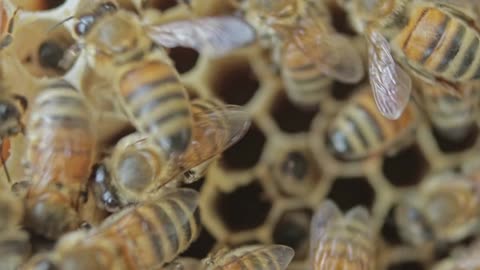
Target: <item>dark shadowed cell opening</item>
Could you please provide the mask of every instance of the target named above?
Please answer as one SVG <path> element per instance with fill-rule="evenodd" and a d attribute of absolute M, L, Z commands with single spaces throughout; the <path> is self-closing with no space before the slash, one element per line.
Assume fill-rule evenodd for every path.
<path fill-rule="evenodd" d="M 412 261 L 403 261 L 405 262 L 400 262 L 389 265 L 387 269 L 390 270 L 422 270 L 426 269 L 420 262 Z"/>
<path fill-rule="evenodd" d="M 165 11 L 174 7 L 177 5 L 179 1 L 177 0 L 147 0 L 145 4 L 146 7 L 148 7 L 162 11 Z"/>
<path fill-rule="evenodd" d="M 383 172 L 389 182 L 398 187 L 402 187 L 415 185 L 419 183 L 427 172 L 429 168 L 429 165 L 423 154 L 417 145 L 415 144 L 400 151 L 391 157 L 385 157 L 383 165 Z"/>
<path fill-rule="evenodd" d="M 227 104 L 245 105 L 254 95 L 260 86 L 258 79 L 251 68 L 249 62 L 245 60 L 243 61 L 233 61 L 230 63 L 223 63 L 215 74 L 215 77 L 212 77 L 213 81 L 213 89 L 217 96 L 223 100 Z"/>
<path fill-rule="evenodd" d="M 306 258 L 308 254 L 309 229 L 310 225 L 309 222 L 313 212 L 309 209 L 301 209 L 299 210 L 289 211 L 284 213 L 284 214 L 275 226 L 273 232 L 273 240 L 275 243 L 285 245 L 291 247 L 295 250 L 295 255 L 294 260 L 302 260 Z"/>
<path fill-rule="evenodd" d="M 356 87 L 350 84 L 345 84 L 340 82 L 334 81 L 333 85 L 330 91 L 331 91 L 331 95 L 335 100 L 342 101 L 349 99 L 356 91 L 357 89 Z"/>
<path fill-rule="evenodd" d="M 185 73 L 189 71 L 194 68 L 197 62 L 199 55 L 197 51 L 189 48 L 181 47 L 176 47 L 169 50 L 169 56 L 173 61 L 175 65 L 176 70 L 181 74 Z"/>
<path fill-rule="evenodd" d="M 332 23 L 337 32 L 352 36 L 356 35 L 356 33 L 351 26 L 348 19 L 347 14 L 343 9 L 337 6 L 331 6 L 330 9 L 332 21 Z"/>
<path fill-rule="evenodd" d="M 232 232 L 235 232 L 253 229 L 262 225 L 267 217 L 272 205 L 264 190 L 256 178 L 251 184 L 238 188 L 231 193 L 219 193 L 216 203 L 217 210 L 221 218 L 225 223 L 226 227 Z"/>
<path fill-rule="evenodd" d="M 433 127 L 432 132 L 441 151 L 445 153 L 455 153 L 464 151 L 470 149 L 476 143 L 478 134 L 478 128 L 476 125 L 472 125 L 468 130 L 464 136 L 457 139 L 449 138 L 440 131 L 434 128 Z"/>
<path fill-rule="evenodd" d="M 249 130 L 244 137 L 238 142 L 224 152 L 223 153 L 222 158 L 220 162 L 221 166 L 227 169 L 236 170 L 240 170 L 247 169 L 251 168 L 255 166 L 259 160 L 266 140 L 266 137 L 253 122 Z"/>
<path fill-rule="evenodd" d="M 366 178 L 360 177 L 353 177 L 351 178 L 337 178 L 331 188 L 329 193 L 327 197 L 333 200 L 338 206 L 342 211 L 346 211 L 358 205 L 362 205 L 370 209 L 373 205 L 375 198 L 375 194 L 374 190 L 369 183 Z"/>
<path fill-rule="evenodd" d="M 279 128 L 283 131 L 288 133 L 292 133 L 305 132 L 309 130 L 312 119 L 313 119 L 318 111 L 318 107 L 300 107 L 293 104 L 289 100 L 285 94 L 281 94 L 276 100 L 272 109 L 272 115 Z"/>
<path fill-rule="evenodd" d="M 214 246 L 216 242 L 215 238 L 210 234 L 206 228 L 202 227 L 199 237 L 193 242 L 187 250 L 179 256 L 198 258 L 198 259 L 202 259 L 206 257 Z"/>
<path fill-rule="evenodd" d="M 305 157 L 304 153 L 297 151 L 292 151 L 287 154 L 281 165 L 281 172 L 289 177 L 298 181 L 300 184 L 308 174 L 310 168 L 309 160 Z"/>
<path fill-rule="evenodd" d="M 385 241 L 386 242 L 391 245 L 399 245 L 403 243 L 403 242 L 399 234 L 397 226 L 395 220 L 395 207 L 392 207 L 389 211 L 386 217 L 385 217 L 383 225 L 381 229 L 381 235 L 382 237 Z"/>

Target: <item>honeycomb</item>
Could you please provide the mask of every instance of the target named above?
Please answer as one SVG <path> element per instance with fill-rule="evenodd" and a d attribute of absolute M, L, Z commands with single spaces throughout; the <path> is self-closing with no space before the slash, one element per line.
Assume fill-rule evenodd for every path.
<path fill-rule="evenodd" d="M 249 243 L 278 243 L 293 247 L 297 252 L 289 269 L 308 269 L 309 222 L 315 209 L 325 198 L 333 199 L 343 211 L 360 204 L 371 210 L 379 237 L 377 244 L 378 254 L 378 269 L 429 269 L 434 262 L 448 255 L 453 246 L 438 247 L 427 244 L 414 247 L 401 240 L 393 218 L 393 209 L 403 195 L 415 189 L 423 179 L 434 173 L 450 168 L 456 168 L 473 157 L 479 148 L 476 127 L 464 141 L 453 143 L 436 134 L 427 119 L 421 114 L 416 133 L 411 133 L 400 149 L 359 161 L 346 162 L 336 159 L 325 146 L 326 127 L 330 119 L 346 104 L 353 93 L 366 83 L 366 79 L 358 85 L 347 85 L 335 82 L 318 106 L 302 108 L 288 100 L 281 78 L 273 70 L 270 55 L 256 43 L 217 59 L 210 59 L 191 49 L 178 47 L 171 49 L 169 53 L 187 88 L 191 98 L 217 97 L 229 104 L 243 105 L 252 117 L 252 125 L 243 139 L 226 151 L 211 165 L 203 179 L 187 186 L 200 190 L 200 210 L 203 227 L 200 237 L 182 256 L 201 258 L 225 245 L 233 247 Z M 32 100 L 40 86 L 63 76 L 80 89 L 102 110 L 101 145 L 107 149 L 132 127 L 119 114 L 118 106 L 104 88 L 111 88 L 108 81 L 92 83 L 101 80 L 87 67 L 82 54 L 70 70 L 64 71 L 43 67 L 37 56 L 38 47 L 48 39 L 53 39 L 66 48 L 74 42 L 71 32 L 71 20 L 61 24 L 52 33 L 46 34 L 52 26 L 74 13 L 83 0 L 10 0 L 5 2 L 9 15 L 17 6 L 21 8 L 14 30 L 14 42 L 5 51 L 5 59 L 2 63 L 7 83 L 13 84 L 17 92 Z M 191 16 L 188 10 L 173 0 L 150 1 L 155 9 L 143 15 L 161 21 L 170 21 Z M 224 0 L 192 0 L 195 16 L 205 16 L 231 13 L 234 9 Z M 7 166 L 13 179 L 23 179 L 22 161 L 24 138 L 20 135 L 12 140 L 13 147 Z M 354 37 L 346 21 L 344 12 L 330 3 L 334 25 L 338 31 L 351 35 L 361 51 L 366 51 L 362 37 Z M 99 223 L 105 214 L 90 205 L 84 215 L 94 224 Z M 129 0 L 118 1 L 127 8 L 133 8 Z"/>

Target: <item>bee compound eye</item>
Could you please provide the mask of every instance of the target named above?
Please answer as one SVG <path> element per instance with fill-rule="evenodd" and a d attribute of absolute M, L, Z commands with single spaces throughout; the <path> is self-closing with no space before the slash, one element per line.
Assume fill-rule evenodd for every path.
<path fill-rule="evenodd" d="M 95 16 L 93 15 L 87 15 L 80 17 L 78 22 L 75 26 L 75 33 L 79 36 L 83 36 L 90 30 L 93 25 L 95 21 Z"/>

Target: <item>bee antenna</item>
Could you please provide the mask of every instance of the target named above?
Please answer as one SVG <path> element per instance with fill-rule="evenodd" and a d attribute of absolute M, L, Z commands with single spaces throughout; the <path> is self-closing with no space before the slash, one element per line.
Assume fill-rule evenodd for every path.
<path fill-rule="evenodd" d="M 6 166 L 6 162 L 2 154 L 4 153 L 0 153 L 0 157 L 2 165 L 4 169 L 5 174 L 7 178 L 8 183 L 11 183 L 11 179 L 10 175 Z M 1 140 L 0 145 L 0 149 L 4 148 L 3 147 L 3 140 Z"/>
<path fill-rule="evenodd" d="M 55 24 L 47 30 L 47 33 L 50 33 L 51 32 L 61 25 L 62 25 L 66 22 L 74 18 L 74 16 L 71 16 Z"/>

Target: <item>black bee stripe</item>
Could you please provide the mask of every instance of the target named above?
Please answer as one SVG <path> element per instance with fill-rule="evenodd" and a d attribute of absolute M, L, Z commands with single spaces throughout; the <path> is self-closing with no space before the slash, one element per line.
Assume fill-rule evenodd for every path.
<path fill-rule="evenodd" d="M 412 35 L 415 29 L 412 29 L 408 34 L 407 38 L 406 38 L 404 43 L 401 49 L 405 51 L 410 41 Z M 425 9 L 421 12 L 423 13 L 420 15 L 415 23 L 415 26 L 419 25 L 418 24 L 423 18 L 430 9 Z"/>
<path fill-rule="evenodd" d="M 152 132 L 159 126 L 164 124 L 177 118 L 187 118 L 190 114 L 189 110 L 187 109 L 183 109 L 181 110 L 175 111 L 165 115 L 158 118 L 157 119 L 145 124 L 145 128 L 148 132 Z"/>
<path fill-rule="evenodd" d="M 79 127 L 87 127 L 89 123 L 85 118 L 75 117 L 71 116 L 49 115 L 42 118 L 47 123 L 42 123 L 39 125 L 47 124 L 45 125 L 52 126 L 59 126 L 68 128 Z"/>
<path fill-rule="evenodd" d="M 461 43 L 463 39 L 466 29 L 462 24 L 458 24 L 454 38 L 451 41 L 445 55 L 442 58 L 442 60 L 435 70 L 438 72 L 442 72 L 446 70 L 452 60 L 455 58 L 459 51 L 461 47 Z"/>
<path fill-rule="evenodd" d="M 172 213 L 176 216 L 172 218 L 174 219 L 181 224 L 181 226 L 180 231 L 176 231 L 175 235 L 178 237 L 175 237 L 176 242 L 172 249 L 176 252 L 179 251 L 180 246 L 179 244 L 180 236 L 181 234 L 185 234 L 185 238 L 189 241 L 191 236 L 190 224 L 190 215 L 189 213 L 185 213 L 184 209 L 182 208 L 176 200 L 170 199 L 168 201 L 172 209 Z"/>
<path fill-rule="evenodd" d="M 183 93 L 182 91 L 176 91 L 171 93 L 167 95 L 160 96 L 153 99 L 148 100 L 146 104 L 139 105 L 140 108 L 134 112 L 135 117 L 139 117 L 143 115 L 147 114 L 153 111 L 160 106 L 169 101 L 173 100 L 182 99 L 186 99 L 185 95 Z"/>
<path fill-rule="evenodd" d="M 152 91 L 153 91 L 159 86 L 170 83 L 178 83 L 178 78 L 172 75 L 167 77 L 161 78 L 148 82 L 143 83 L 143 84 L 138 86 L 126 96 L 126 98 L 127 102 L 131 102 L 137 98 L 140 98 Z"/>
<path fill-rule="evenodd" d="M 165 243 L 171 245 L 171 250 L 175 253 L 178 249 L 178 244 L 179 246 L 175 225 L 171 218 L 163 208 L 163 206 L 167 203 L 163 204 L 156 206 L 152 208 L 157 217 L 159 221 L 158 223 L 163 227 L 163 231 L 167 234 L 166 236 L 169 242 L 170 243 Z"/>
<path fill-rule="evenodd" d="M 385 138 L 383 131 L 379 125 L 378 121 L 375 120 L 375 118 L 370 112 L 367 108 L 360 104 L 357 105 L 357 110 L 361 113 L 369 124 L 368 126 L 373 128 L 375 133 L 377 136 L 378 141 L 383 141 Z"/>
<path fill-rule="evenodd" d="M 148 239 L 150 242 L 156 255 L 157 256 L 155 257 L 159 259 L 159 261 L 163 261 L 164 255 L 164 250 L 161 244 L 162 240 L 153 222 L 152 222 L 146 217 L 137 211 L 134 211 L 135 214 L 140 221 L 138 222 L 146 227 L 142 228 L 144 228 L 145 235 L 148 235 Z M 150 207 L 145 210 L 150 210 Z"/>
<path fill-rule="evenodd" d="M 68 96 L 56 96 L 56 97 L 49 99 L 47 99 L 38 104 L 38 106 L 43 107 L 52 107 L 50 106 L 65 107 L 67 106 L 72 107 L 77 107 L 86 110 L 86 106 L 82 99 Z"/>
<path fill-rule="evenodd" d="M 350 125 L 353 129 L 353 130 L 361 141 L 365 148 L 369 148 L 369 144 L 361 129 L 358 125 L 357 121 L 356 121 L 350 116 L 346 116 L 346 120 L 350 123 Z M 361 119 L 360 120 L 361 122 Z"/>
<path fill-rule="evenodd" d="M 474 37 L 473 41 L 472 42 L 469 46 L 463 58 L 463 60 L 460 66 L 460 67 L 455 75 L 455 78 L 459 78 L 465 74 L 475 58 L 475 55 L 478 49 L 479 43 L 478 37 Z"/>
<path fill-rule="evenodd" d="M 430 43 L 426 49 L 425 48 L 424 53 L 420 62 L 423 63 L 429 58 L 437 46 L 439 42 L 445 34 L 445 30 L 447 25 L 450 20 L 449 16 L 444 16 L 443 20 L 440 25 L 436 27 L 436 32 Z"/>

